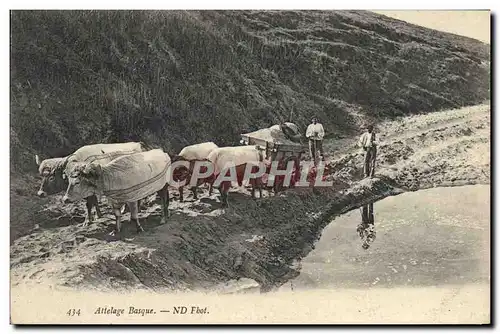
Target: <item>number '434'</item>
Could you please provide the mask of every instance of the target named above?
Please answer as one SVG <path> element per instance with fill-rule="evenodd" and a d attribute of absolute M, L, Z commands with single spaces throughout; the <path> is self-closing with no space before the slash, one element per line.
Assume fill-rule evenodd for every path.
<path fill-rule="evenodd" d="M 69 309 L 67 313 L 68 316 L 76 316 L 74 315 L 80 316 L 80 309 Z"/>

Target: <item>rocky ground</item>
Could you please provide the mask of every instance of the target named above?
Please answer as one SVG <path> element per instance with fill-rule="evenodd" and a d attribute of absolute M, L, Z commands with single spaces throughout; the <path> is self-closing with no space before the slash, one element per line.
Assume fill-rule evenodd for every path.
<path fill-rule="evenodd" d="M 125 221 L 123 240 L 111 242 L 106 235 L 114 227 L 114 217 L 104 201 L 105 216 L 89 227 L 80 226 L 85 217 L 84 203 L 62 207 L 57 196 L 52 198 L 43 209 L 32 216 L 33 229 L 13 241 L 11 245 L 11 285 L 37 284 L 106 290 L 134 289 L 163 290 L 198 290 L 230 287 L 234 280 L 245 278 L 245 282 L 257 282 L 263 292 L 280 286 L 298 275 L 298 261 L 312 250 L 324 227 L 337 216 L 367 203 L 404 192 L 433 187 L 490 183 L 490 105 L 482 105 L 460 109 L 409 117 L 378 125 L 381 142 L 379 149 L 376 177 L 372 179 L 361 179 L 362 155 L 354 145 L 358 138 L 347 138 L 326 143 L 327 157 L 332 173 L 329 178 L 335 182 L 333 188 L 301 189 L 290 189 L 277 196 L 265 196 L 261 199 L 251 200 L 249 191 L 236 188 L 230 195 L 230 208 L 221 209 L 218 193 L 209 198 L 205 189 L 199 201 L 193 201 L 190 194 L 185 203 L 180 203 L 176 192 L 170 206 L 171 216 L 167 224 L 160 225 L 160 206 L 154 202 L 140 215 L 146 232 L 136 236 L 133 225 Z"/>

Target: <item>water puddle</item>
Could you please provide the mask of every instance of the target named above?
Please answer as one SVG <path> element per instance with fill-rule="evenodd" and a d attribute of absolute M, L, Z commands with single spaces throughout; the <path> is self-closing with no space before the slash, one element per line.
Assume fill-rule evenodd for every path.
<path fill-rule="evenodd" d="M 490 251 L 490 188 L 487 184 L 457 187 L 428 189 L 386 198 L 376 203 L 372 203 L 336 218 L 324 231 L 314 250 L 301 261 L 301 274 L 281 288 L 287 290 L 319 288 L 401 286 L 438 286 L 446 284 L 489 283 Z"/>

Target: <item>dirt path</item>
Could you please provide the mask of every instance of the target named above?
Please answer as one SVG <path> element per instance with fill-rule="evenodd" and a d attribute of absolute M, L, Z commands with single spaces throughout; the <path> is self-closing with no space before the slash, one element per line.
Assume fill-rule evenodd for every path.
<path fill-rule="evenodd" d="M 466 123 L 481 121 L 489 122 L 489 105 L 480 105 L 454 110 L 451 112 L 448 110 L 421 115 L 414 115 L 406 117 L 402 117 L 394 121 L 383 122 L 377 126 L 378 141 L 389 143 L 419 136 L 430 131 L 434 132 L 455 126 L 460 126 Z M 356 146 L 358 138 L 354 138 L 348 138 L 340 140 L 331 140 L 325 144 L 329 151 L 333 151 L 336 157 L 356 152 L 359 150 Z"/>
<path fill-rule="evenodd" d="M 489 105 L 406 118 L 380 125 L 384 135 L 379 151 L 377 174 L 374 179 L 361 179 L 362 154 L 346 142 L 355 143 L 356 138 L 324 146 L 329 148 L 344 147 L 345 153 L 336 150 L 331 161 L 333 188 L 311 189 L 291 189 L 277 196 L 266 196 L 262 199 L 252 200 L 248 191 L 236 189 L 230 194 L 230 208 L 222 210 L 217 194 L 209 198 L 205 189 L 199 201 L 193 201 L 189 194 L 185 203 L 179 203 L 176 194 L 171 206 L 171 216 L 167 224 L 160 226 L 160 206 L 154 202 L 141 216 L 146 233 L 137 236 L 131 223 L 124 223 L 124 240 L 111 242 L 106 235 L 113 227 L 113 217 L 108 206 L 103 207 L 106 215 L 91 226 L 84 228 L 79 224 L 85 215 L 83 204 L 61 208 L 56 197 L 37 215 L 38 229 L 14 241 L 11 246 L 11 285 L 33 283 L 54 286 L 91 287 L 103 290 L 136 289 L 169 290 L 178 289 L 193 290 L 211 288 L 221 283 L 241 278 L 249 278 L 259 283 L 262 291 L 268 291 L 281 285 L 299 275 L 294 264 L 312 250 L 323 229 L 334 217 L 372 201 L 403 192 L 432 187 L 468 184 L 490 184 L 490 118 Z"/>

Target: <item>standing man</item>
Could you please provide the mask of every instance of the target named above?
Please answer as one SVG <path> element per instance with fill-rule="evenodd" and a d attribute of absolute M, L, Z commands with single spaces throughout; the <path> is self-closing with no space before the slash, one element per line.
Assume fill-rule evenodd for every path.
<path fill-rule="evenodd" d="M 316 165 L 316 155 L 319 149 L 320 153 L 320 158 L 324 161 L 324 154 L 322 145 L 322 141 L 325 134 L 322 124 L 318 123 L 316 117 L 312 117 L 312 124 L 309 125 L 306 131 L 306 136 L 309 140 L 309 145 L 310 153 L 311 157 Z"/>
<path fill-rule="evenodd" d="M 373 125 L 367 125 L 366 132 L 362 134 L 359 140 L 358 145 L 363 148 L 365 152 L 364 169 L 364 176 L 367 177 L 373 178 L 375 169 L 376 156 L 377 152 L 377 143 L 375 134 L 373 130 Z"/>

